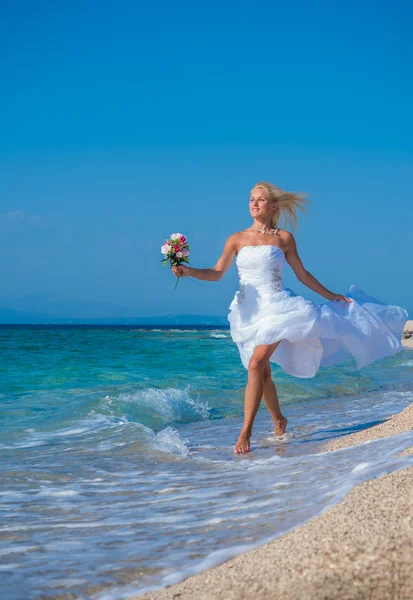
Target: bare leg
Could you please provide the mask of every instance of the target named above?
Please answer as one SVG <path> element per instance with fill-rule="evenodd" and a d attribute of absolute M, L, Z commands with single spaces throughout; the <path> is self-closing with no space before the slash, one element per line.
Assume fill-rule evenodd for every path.
<path fill-rule="evenodd" d="M 263 397 L 274 423 L 275 430 L 275 434 L 279 436 L 284 434 L 287 427 L 288 419 L 282 415 L 279 404 L 277 390 L 271 376 L 271 367 L 269 361 L 268 361 L 263 371 L 264 381 Z"/>
<path fill-rule="evenodd" d="M 252 432 L 253 423 L 264 392 L 264 369 L 268 362 L 270 357 L 280 342 L 280 341 L 270 345 L 261 345 L 256 347 L 250 360 L 248 370 L 248 380 L 245 393 L 244 412 L 244 424 L 234 450 L 235 453 L 245 453 L 250 451 L 250 439 Z"/>

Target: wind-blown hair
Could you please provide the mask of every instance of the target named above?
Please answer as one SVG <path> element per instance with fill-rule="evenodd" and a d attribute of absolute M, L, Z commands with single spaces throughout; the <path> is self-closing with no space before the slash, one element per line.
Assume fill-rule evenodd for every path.
<path fill-rule="evenodd" d="M 297 192 L 287 192 L 271 183 L 263 181 L 259 181 L 254 187 L 253 189 L 260 188 L 266 190 L 268 193 L 270 201 L 277 205 L 273 213 L 272 220 L 272 224 L 274 227 L 279 226 L 279 222 L 281 221 L 283 225 L 289 226 L 294 230 L 298 225 L 298 209 L 304 213 L 309 214 L 306 206 L 310 204 L 305 193 Z"/>

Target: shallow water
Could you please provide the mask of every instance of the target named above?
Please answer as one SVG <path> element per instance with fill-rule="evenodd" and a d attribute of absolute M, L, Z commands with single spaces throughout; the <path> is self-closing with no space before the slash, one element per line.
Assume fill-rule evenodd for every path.
<path fill-rule="evenodd" d="M 0 581 L 10 600 L 25 598 L 120 598 L 175 581 L 280 534 L 314 516 L 341 499 L 356 483 L 413 463 L 413 458 L 395 459 L 393 455 L 413 443 L 411 433 L 332 453 L 320 453 L 323 442 L 373 424 L 402 409 L 413 401 L 413 351 L 407 350 L 358 371 L 352 361 L 320 371 L 314 379 L 295 379 L 273 365 L 273 376 L 285 414 L 290 420 L 289 433 L 281 440 L 274 437 L 265 405 L 259 410 L 252 440 L 252 454 L 234 457 L 232 450 L 242 422 L 243 393 L 247 375 L 227 330 L 155 330 L 132 328 L 0 328 L 2 359 L 0 368 L 1 394 Z"/>

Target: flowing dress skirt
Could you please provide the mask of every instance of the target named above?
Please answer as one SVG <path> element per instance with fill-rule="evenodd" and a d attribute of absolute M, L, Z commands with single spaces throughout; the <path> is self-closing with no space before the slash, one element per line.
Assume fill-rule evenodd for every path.
<path fill-rule="evenodd" d="M 343 300 L 317 305 L 286 288 L 276 294 L 264 294 L 261 298 L 254 294 L 248 294 L 248 286 L 242 290 L 242 303 L 238 291 L 230 307 L 229 319 L 231 335 L 238 347 L 243 365 L 247 368 L 255 347 L 263 344 L 267 345 L 282 340 L 270 358 L 270 361 L 277 363 L 285 372 L 296 377 L 305 378 L 313 377 L 321 366 L 331 366 L 353 357 L 359 369 L 381 358 L 395 354 L 401 350 L 401 339 L 404 326 L 408 318 L 408 311 L 398 306 L 385 304 L 353 285 L 345 295 L 354 300 L 350 304 Z"/>

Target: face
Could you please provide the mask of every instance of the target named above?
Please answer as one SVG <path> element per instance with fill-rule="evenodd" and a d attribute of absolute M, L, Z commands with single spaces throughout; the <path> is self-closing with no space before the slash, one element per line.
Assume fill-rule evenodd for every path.
<path fill-rule="evenodd" d="M 273 210 L 273 205 L 269 199 L 267 190 L 263 188 L 254 188 L 250 195 L 250 200 L 249 204 L 250 212 L 253 218 L 257 218 L 261 221 L 268 218 L 272 216 Z"/>

